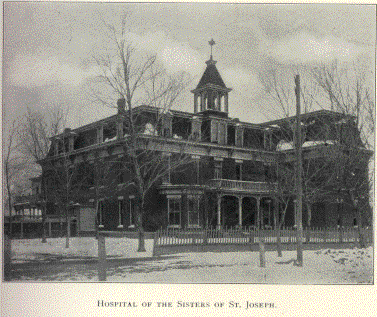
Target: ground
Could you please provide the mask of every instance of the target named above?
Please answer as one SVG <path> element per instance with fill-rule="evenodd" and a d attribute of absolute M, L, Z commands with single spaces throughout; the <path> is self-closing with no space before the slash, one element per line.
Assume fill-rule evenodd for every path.
<path fill-rule="evenodd" d="M 283 257 L 278 257 L 276 251 L 266 251 L 266 268 L 259 267 L 259 252 L 221 252 L 185 253 L 156 257 L 152 257 L 153 240 L 146 239 L 146 252 L 137 253 L 137 240 L 125 238 L 106 238 L 107 264 L 107 281 L 116 282 L 194 283 L 257 283 L 280 284 L 354 284 L 358 283 L 369 284 L 373 283 L 373 250 L 371 246 L 364 248 L 304 250 L 304 266 L 299 268 L 296 264 L 296 251 L 283 251 Z M 71 238 L 69 249 L 65 249 L 65 238 L 50 239 L 44 244 L 38 239 L 12 241 L 12 270 L 11 279 L 15 281 L 98 281 L 97 240 L 93 238 Z"/>

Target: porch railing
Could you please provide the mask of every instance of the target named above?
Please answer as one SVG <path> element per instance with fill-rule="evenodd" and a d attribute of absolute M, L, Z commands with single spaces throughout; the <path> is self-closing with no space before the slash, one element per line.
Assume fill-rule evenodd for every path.
<path fill-rule="evenodd" d="M 277 184 L 275 183 L 260 182 L 246 181 L 235 180 L 223 179 L 212 179 L 207 182 L 208 186 L 212 187 L 236 190 L 248 191 L 263 192 L 267 192 L 271 190 L 273 190 L 277 188 Z"/>

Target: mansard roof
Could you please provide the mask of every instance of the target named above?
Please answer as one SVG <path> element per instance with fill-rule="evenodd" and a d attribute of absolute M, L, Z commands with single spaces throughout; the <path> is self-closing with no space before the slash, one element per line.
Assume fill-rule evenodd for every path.
<path fill-rule="evenodd" d="M 336 119 L 349 118 L 356 118 L 352 115 L 346 114 L 339 112 L 323 109 L 311 112 L 301 114 L 301 120 L 305 120 L 317 117 L 328 117 Z M 274 125 L 278 125 L 282 124 L 285 122 L 294 121 L 296 118 L 295 114 L 294 116 L 287 117 L 280 119 L 275 120 L 262 123 L 259 124 L 263 126 Z"/>

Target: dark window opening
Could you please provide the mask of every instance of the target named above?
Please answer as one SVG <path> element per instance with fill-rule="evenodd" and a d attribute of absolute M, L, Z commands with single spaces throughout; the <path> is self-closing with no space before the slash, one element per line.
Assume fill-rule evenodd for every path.
<path fill-rule="evenodd" d="M 78 135 L 74 142 L 74 150 L 82 148 L 95 144 L 97 141 L 97 131 L 95 130 L 90 130 L 81 133 Z"/>
<path fill-rule="evenodd" d="M 259 130 L 249 129 L 245 129 L 244 134 L 244 147 L 248 148 L 259 149 L 263 149 L 264 147 L 264 138 L 263 131 Z"/>
<path fill-rule="evenodd" d="M 158 135 L 158 129 L 160 128 L 159 119 L 157 113 L 145 112 L 141 113 L 135 113 L 133 117 L 134 124 L 135 130 L 136 128 L 136 133 L 138 133 L 150 135 Z"/>
<path fill-rule="evenodd" d="M 202 141 L 206 142 L 210 142 L 211 140 L 210 136 L 210 132 L 211 122 L 209 121 L 203 121 L 201 127 L 201 131 Z"/>
<path fill-rule="evenodd" d="M 116 123 L 114 122 L 112 122 L 103 127 L 103 141 L 106 142 L 112 141 L 116 139 L 117 132 L 116 131 Z"/>
<path fill-rule="evenodd" d="M 236 166 L 236 180 L 242 180 L 242 164 L 237 163 Z"/>
<path fill-rule="evenodd" d="M 227 133 L 227 144 L 233 146 L 235 145 L 235 127 L 233 126 L 228 126 Z"/>
<path fill-rule="evenodd" d="M 172 137 L 176 139 L 185 139 L 185 140 L 189 139 L 189 137 L 191 133 L 191 120 L 186 118 L 174 117 L 173 116 L 172 123 Z"/>

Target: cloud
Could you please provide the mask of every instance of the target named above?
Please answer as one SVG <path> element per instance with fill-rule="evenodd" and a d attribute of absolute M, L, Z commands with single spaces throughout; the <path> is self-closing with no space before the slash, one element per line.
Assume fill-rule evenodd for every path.
<path fill-rule="evenodd" d="M 233 89 L 234 91 L 246 96 L 254 96 L 260 92 L 263 87 L 261 83 L 256 75 L 241 68 L 228 68 L 220 71 L 225 82 L 227 86 Z"/>
<path fill-rule="evenodd" d="M 100 71 L 96 65 L 87 70 L 74 65 L 65 62 L 55 56 L 51 57 L 31 54 L 18 54 L 8 65 L 8 77 L 10 84 L 21 87 L 38 87 L 60 83 L 72 86 L 79 86 L 88 78 L 97 75 Z M 127 33 L 125 38 L 132 43 L 133 47 L 140 51 L 149 52 L 157 55 L 158 60 L 162 63 L 168 72 L 173 73 L 184 71 L 188 73 L 193 77 L 197 76 L 202 72 L 204 63 L 204 58 L 187 44 L 178 42 L 167 37 L 164 32 L 154 32 L 141 35 L 134 33 Z"/>
<path fill-rule="evenodd" d="M 79 86 L 85 79 L 93 74 L 93 70 L 84 70 L 78 67 L 63 62 L 57 57 L 47 57 L 43 58 L 38 55 L 17 55 L 9 65 L 8 72 L 8 77 L 12 85 L 29 88 L 39 86 L 45 86 L 58 83 L 66 84 L 72 86 Z"/>
<path fill-rule="evenodd" d="M 261 46 L 260 51 L 283 63 L 327 63 L 336 60 L 343 62 L 348 62 L 353 60 L 366 51 L 365 47 L 359 46 L 336 37 L 332 36 L 317 36 L 308 32 L 302 32 L 293 36 L 287 37 L 277 41 Z"/>
<path fill-rule="evenodd" d="M 176 41 L 170 38 L 162 31 L 152 32 L 141 35 L 131 32 L 126 34 L 126 39 L 131 42 L 136 49 L 147 51 L 157 54 L 157 58 L 161 61 L 167 70 L 172 73 L 183 71 L 188 72 L 192 77 L 199 75 L 202 70 L 204 62 L 204 58 L 187 44 Z"/>

